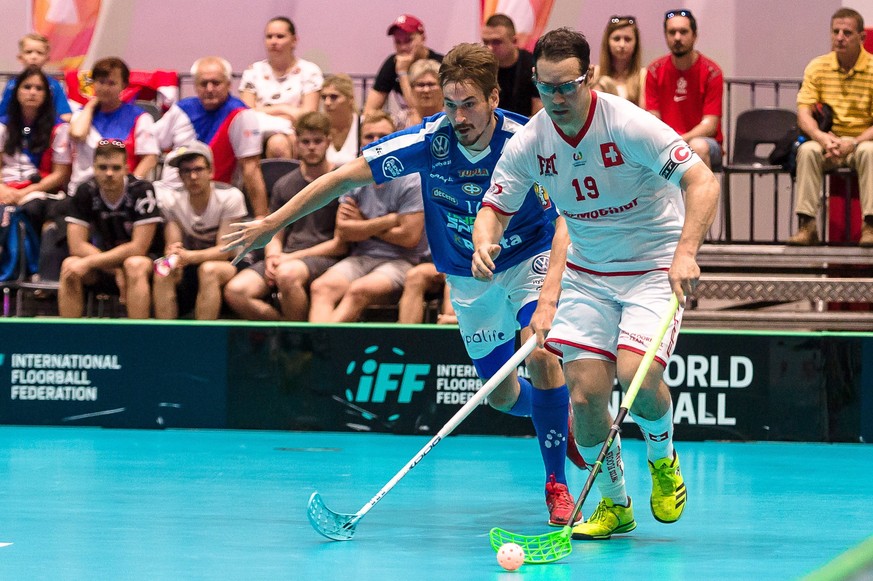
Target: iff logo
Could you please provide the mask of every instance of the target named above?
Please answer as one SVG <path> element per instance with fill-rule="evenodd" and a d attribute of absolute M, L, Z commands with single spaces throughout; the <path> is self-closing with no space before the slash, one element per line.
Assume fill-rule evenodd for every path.
<path fill-rule="evenodd" d="M 0 354 L 0 365 L 4 365 L 3 364 L 5 360 L 5 354 Z"/>
<path fill-rule="evenodd" d="M 360 374 L 355 394 L 351 389 L 346 389 L 346 396 L 349 401 L 379 403 L 385 402 L 388 392 L 397 392 L 397 403 L 409 403 L 414 393 L 423 391 L 425 385 L 423 378 L 428 376 L 432 367 L 428 364 L 411 364 L 378 360 L 374 357 L 365 359 L 359 367 L 355 361 L 349 363 L 346 373 L 349 377 L 355 375 L 356 371 Z M 365 349 L 365 355 L 370 356 L 378 352 L 379 346 L 370 346 Z M 405 357 L 405 352 L 398 348 L 392 347 L 390 352 L 399 357 Z"/>

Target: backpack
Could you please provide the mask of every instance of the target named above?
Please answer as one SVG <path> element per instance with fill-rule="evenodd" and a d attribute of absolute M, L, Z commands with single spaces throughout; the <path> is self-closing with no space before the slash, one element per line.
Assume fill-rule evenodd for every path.
<path fill-rule="evenodd" d="M 801 144 L 810 139 L 795 125 L 782 137 L 776 142 L 773 150 L 768 157 L 768 161 L 774 165 L 780 165 L 784 170 L 789 171 L 793 178 L 796 174 L 796 153 Z M 811 112 L 821 131 L 829 132 L 833 125 L 833 110 L 827 103 L 816 103 Z"/>
<path fill-rule="evenodd" d="M 19 271 L 23 251 L 25 261 L 26 275 L 34 274 L 38 271 L 40 239 L 28 218 L 17 206 L 0 206 L 0 281 L 6 281 L 14 279 L 21 275 Z M 18 234 L 23 230 L 23 238 Z"/>

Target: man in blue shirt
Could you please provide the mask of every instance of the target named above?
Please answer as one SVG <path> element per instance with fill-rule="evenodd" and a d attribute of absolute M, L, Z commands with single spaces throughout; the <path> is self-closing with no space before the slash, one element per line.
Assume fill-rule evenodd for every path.
<path fill-rule="evenodd" d="M 19 40 L 19 47 L 18 60 L 24 67 L 35 66 L 42 69 L 49 60 L 50 48 L 48 38 L 38 33 L 28 33 Z M 70 121 L 72 112 L 64 90 L 60 82 L 50 75 L 46 75 L 48 79 L 52 99 L 56 113 L 65 123 Z M 0 104 L 0 115 L 5 115 L 10 101 L 13 97 L 16 84 L 13 78 L 5 86 Z"/>
<path fill-rule="evenodd" d="M 264 219 L 238 226 L 238 231 L 227 236 L 228 248 L 241 247 L 244 253 L 267 243 L 276 231 L 354 188 L 417 173 L 421 178 L 427 236 L 437 270 L 446 274 L 465 347 L 482 379 L 489 378 L 513 355 L 516 329 L 521 328 L 523 341 L 531 335 L 530 320 L 550 321 L 554 316 L 563 268 L 548 270 L 549 260 L 564 265 L 568 241 L 566 227 L 547 198 L 531 188 L 519 213 L 504 235 L 492 283 L 474 280 L 470 268 L 473 250 L 472 227 L 495 165 L 507 141 L 522 127 L 527 118 L 498 109 L 497 60 L 483 45 L 459 44 L 447 54 L 439 71 L 446 111 L 424 119 L 421 124 L 388 136 L 366 147 L 361 157 L 314 181 L 284 206 Z M 564 466 L 569 443 L 571 459 L 577 461 L 575 445 L 568 429 L 568 393 L 557 358 L 539 348 L 526 360 L 531 382 L 512 373 L 488 396 L 491 407 L 515 416 L 530 416 L 535 426 L 546 470 L 546 501 L 552 526 L 567 525 L 575 504 L 566 486 Z"/>

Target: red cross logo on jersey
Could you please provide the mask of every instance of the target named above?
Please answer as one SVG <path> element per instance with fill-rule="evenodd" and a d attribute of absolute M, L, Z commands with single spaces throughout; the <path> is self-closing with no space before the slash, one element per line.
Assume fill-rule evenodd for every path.
<path fill-rule="evenodd" d="M 624 162 L 621 153 L 614 142 L 608 142 L 610 143 L 599 144 L 604 165 L 607 168 L 622 165 Z"/>
<path fill-rule="evenodd" d="M 556 154 L 552 154 L 552 155 L 548 157 L 544 157 L 537 155 L 539 163 L 539 169 L 540 175 L 557 175 L 556 164 Z"/>

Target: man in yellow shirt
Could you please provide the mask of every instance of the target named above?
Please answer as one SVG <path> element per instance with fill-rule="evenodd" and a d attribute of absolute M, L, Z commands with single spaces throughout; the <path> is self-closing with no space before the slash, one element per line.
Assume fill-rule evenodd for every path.
<path fill-rule="evenodd" d="M 798 128 L 811 138 L 801 145 L 797 153 L 797 200 L 795 209 L 799 220 L 799 231 L 787 241 L 789 245 L 813 245 L 819 243 L 817 223 L 822 186 L 823 172 L 839 167 L 850 167 L 858 172 L 861 204 L 864 222 L 860 242 L 860 246 L 873 246 L 873 141 L 873 58 L 863 47 L 865 36 L 863 18 L 856 10 L 842 7 L 833 14 L 831 21 L 832 52 L 813 59 L 805 69 L 803 83 L 797 97 L 798 111 Z M 826 103 L 833 108 L 833 126 L 830 132 L 821 131 L 812 113 L 816 103 Z"/>

